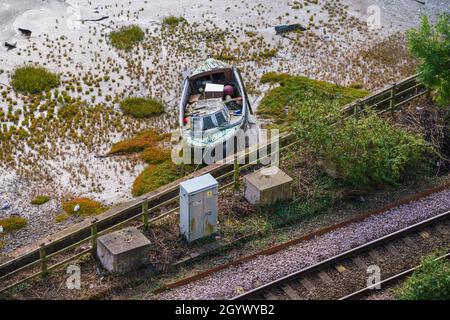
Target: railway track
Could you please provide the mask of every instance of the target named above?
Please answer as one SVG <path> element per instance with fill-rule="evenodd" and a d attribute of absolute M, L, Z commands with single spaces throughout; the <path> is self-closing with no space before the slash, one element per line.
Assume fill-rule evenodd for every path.
<path fill-rule="evenodd" d="M 450 210 L 434 217 L 390 234 L 355 248 L 274 281 L 232 298 L 232 300 L 289 300 L 324 299 L 356 299 L 374 293 L 374 288 L 377 284 L 386 285 L 397 281 L 413 272 L 418 264 L 421 256 L 429 254 L 434 251 L 450 248 Z M 384 280 L 379 279 L 368 284 L 369 273 L 378 271 L 382 274 Z M 447 252 L 443 257 L 449 257 Z"/>

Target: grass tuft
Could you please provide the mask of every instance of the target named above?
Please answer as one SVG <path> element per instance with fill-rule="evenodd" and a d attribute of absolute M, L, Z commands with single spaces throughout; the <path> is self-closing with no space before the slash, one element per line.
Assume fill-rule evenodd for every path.
<path fill-rule="evenodd" d="M 103 207 L 101 203 L 87 198 L 76 198 L 71 200 L 70 200 L 63 203 L 63 207 L 64 211 L 68 214 L 73 214 L 83 216 L 95 216 L 107 210 Z M 76 205 L 80 205 L 80 209 L 75 213 L 74 209 Z"/>
<path fill-rule="evenodd" d="M 44 195 L 40 195 L 36 197 L 31 201 L 31 204 L 36 205 L 41 205 L 47 203 L 50 199 L 50 197 Z"/>
<path fill-rule="evenodd" d="M 159 115 L 164 112 L 164 105 L 159 101 L 153 98 L 148 98 L 130 97 L 123 100 L 120 104 L 120 106 L 124 114 L 130 115 L 136 118 L 147 118 Z"/>
<path fill-rule="evenodd" d="M 168 16 L 169 17 L 165 17 L 162 22 L 164 26 L 165 25 L 170 26 L 175 26 L 182 22 L 186 21 L 184 17 Z"/>
<path fill-rule="evenodd" d="M 59 223 L 64 221 L 68 219 L 70 216 L 71 215 L 65 212 L 62 213 L 55 216 L 55 222 Z"/>
<path fill-rule="evenodd" d="M 23 228 L 27 225 L 28 221 L 27 219 L 22 217 L 17 216 L 14 216 L 0 220 L 0 224 L 3 228 L 4 232 L 12 232 Z"/>
<path fill-rule="evenodd" d="M 124 50 L 130 50 L 136 45 L 144 39 L 145 35 L 144 31 L 138 26 L 134 25 L 133 26 L 123 27 L 116 31 L 114 31 L 109 34 L 109 38 L 111 42 L 111 45 L 117 49 Z"/>
<path fill-rule="evenodd" d="M 132 196 L 139 196 L 155 190 L 160 187 L 170 183 L 186 175 L 191 168 L 188 166 L 178 166 L 174 164 L 169 160 L 159 164 L 153 164 L 147 167 L 136 179 L 133 184 L 132 189 Z"/>
<path fill-rule="evenodd" d="M 139 134 L 135 137 L 119 142 L 113 145 L 113 146 L 108 154 L 110 155 L 117 154 L 128 154 L 133 153 L 145 151 L 144 150 L 149 147 L 155 147 L 156 144 L 166 138 L 166 135 L 159 134 L 154 130 L 148 130 Z"/>
<path fill-rule="evenodd" d="M 58 75 L 49 71 L 43 67 L 35 66 L 23 66 L 15 69 L 11 79 L 11 84 L 14 90 L 17 92 L 28 94 L 37 94 L 51 89 L 57 87 L 60 83 L 60 79 Z"/>
<path fill-rule="evenodd" d="M 156 146 L 149 146 L 143 151 L 141 155 L 141 159 L 145 162 L 149 164 L 156 164 L 164 162 L 168 160 L 169 160 L 171 155 L 170 150 L 162 149 Z"/>

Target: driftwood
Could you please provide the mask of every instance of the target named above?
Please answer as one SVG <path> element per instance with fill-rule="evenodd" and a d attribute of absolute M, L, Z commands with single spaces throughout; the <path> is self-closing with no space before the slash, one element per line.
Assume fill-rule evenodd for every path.
<path fill-rule="evenodd" d="M 30 37 L 32 33 L 32 31 L 28 29 L 20 28 L 17 29 L 24 35 L 28 37 Z"/>
<path fill-rule="evenodd" d="M 17 42 L 15 43 L 5 42 L 4 45 L 9 49 L 7 50 L 15 49 L 17 46 Z"/>
<path fill-rule="evenodd" d="M 110 17 L 108 16 L 102 16 L 102 17 L 95 19 L 82 19 L 78 21 L 85 22 L 96 22 L 108 19 Z"/>
<path fill-rule="evenodd" d="M 307 29 L 302 26 L 303 25 L 297 24 L 292 24 L 288 25 L 283 25 L 275 26 L 275 30 L 277 34 L 281 34 L 294 31 L 297 30 L 305 31 Z"/>

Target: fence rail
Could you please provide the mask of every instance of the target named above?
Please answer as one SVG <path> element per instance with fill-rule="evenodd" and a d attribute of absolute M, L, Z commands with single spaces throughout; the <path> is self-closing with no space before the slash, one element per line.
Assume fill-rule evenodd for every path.
<path fill-rule="evenodd" d="M 142 197 L 137 200 L 113 209 L 106 216 L 93 219 L 89 223 L 83 222 L 80 228 L 48 243 L 43 242 L 33 250 L 0 265 L 0 284 L 26 270 L 39 269 L 30 275 L 0 288 L 1 293 L 38 276 L 45 276 L 51 271 L 76 259 L 83 255 L 95 250 L 97 237 L 123 227 L 140 219 L 142 221 L 136 226 L 145 230 L 153 223 L 177 212 L 177 206 L 161 214 L 152 217 L 151 214 L 178 201 L 177 195 L 180 182 L 193 176 L 189 175 L 181 179 Z M 419 82 L 418 75 L 414 75 L 348 105 L 343 108 L 343 113 L 349 117 L 355 116 L 367 108 L 375 108 L 380 115 L 386 112 L 393 112 L 401 106 L 427 92 L 426 88 Z M 231 176 L 233 181 L 224 185 L 219 189 L 221 190 L 231 187 L 237 187 L 240 179 L 240 173 L 244 170 L 257 165 L 260 161 L 239 166 L 236 162 L 210 165 L 196 173 L 210 173 L 218 180 L 223 180 Z M 293 133 L 288 133 L 280 136 L 280 151 L 288 149 L 296 144 Z M 253 159 L 254 152 L 258 155 L 263 148 L 270 148 L 270 141 L 267 145 L 249 150 L 239 156 L 248 159 Z M 53 265 L 48 265 L 49 260 L 60 256 L 62 260 Z M 70 253 L 85 244 L 90 244 L 89 248 L 78 252 Z M 269 157 L 278 152 L 269 150 L 264 157 Z"/>

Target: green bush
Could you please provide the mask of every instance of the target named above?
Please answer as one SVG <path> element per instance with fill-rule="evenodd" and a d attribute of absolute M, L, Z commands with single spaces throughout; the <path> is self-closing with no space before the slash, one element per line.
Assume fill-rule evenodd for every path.
<path fill-rule="evenodd" d="M 421 265 L 403 285 L 394 291 L 394 295 L 397 299 L 404 300 L 450 300 L 450 262 L 447 260 L 436 260 L 436 255 L 424 258 Z"/>
<path fill-rule="evenodd" d="M 51 89 L 59 86 L 60 80 L 58 75 L 49 71 L 42 67 L 36 66 L 23 66 L 15 69 L 12 75 L 11 84 L 14 90 L 17 92 L 29 94 L 37 94 Z"/>
<path fill-rule="evenodd" d="M 133 48 L 137 44 L 144 39 L 145 35 L 144 31 L 138 26 L 134 25 L 135 26 L 122 27 L 119 31 L 114 31 L 109 34 L 109 38 L 112 46 L 118 49 L 125 50 L 129 50 Z"/>
<path fill-rule="evenodd" d="M 298 120 L 296 130 L 300 142 L 308 146 L 317 157 L 334 168 L 339 175 L 356 187 L 368 187 L 386 184 L 393 184 L 398 183 L 408 169 L 418 166 L 424 160 L 424 154 L 427 149 L 425 141 L 421 136 L 410 133 L 394 126 L 388 121 L 371 112 L 366 117 L 342 119 L 339 104 L 321 105 L 315 102 L 303 103 L 296 116 Z"/>
<path fill-rule="evenodd" d="M 42 195 L 40 195 L 36 197 L 31 201 L 31 204 L 36 205 L 41 205 L 47 203 L 50 199 L 50 197 Z"/>
<path fill-rule="evenodd" d="M 164 105 L 159 101 L 155 99 L 151 98 L 130 97 L 123 100 L 120 105 L 122 110 L 125 114 L 130 115 L 136 118 L 146 118 L 151 117 L 162 114 L 164 111 Z"/>
<path fill-rule="evenodd" d="M 22 217 L 17 216 L 14 216 L 0 220 L 0 226 L 2 226 L 5 232 L 11 232 L 24 228 L 27 224 L 28 223 L 27 219 Z"/>
<path fill-rule="evenodd" d="M 413 55 L 418 58 L 421 62 L 419 69 L 422 81 L 428 89 L 433 90 L 437 93 L 437 97 L 436 101 L 441 105 L 445 106 L 449 106 L 450 102 L 450 13 L 443 13 L 434 27 L 431 25 L 427 17 L 423 15 L 420 29 L 411 29 L 407 34 L 409 48 Z"/>

